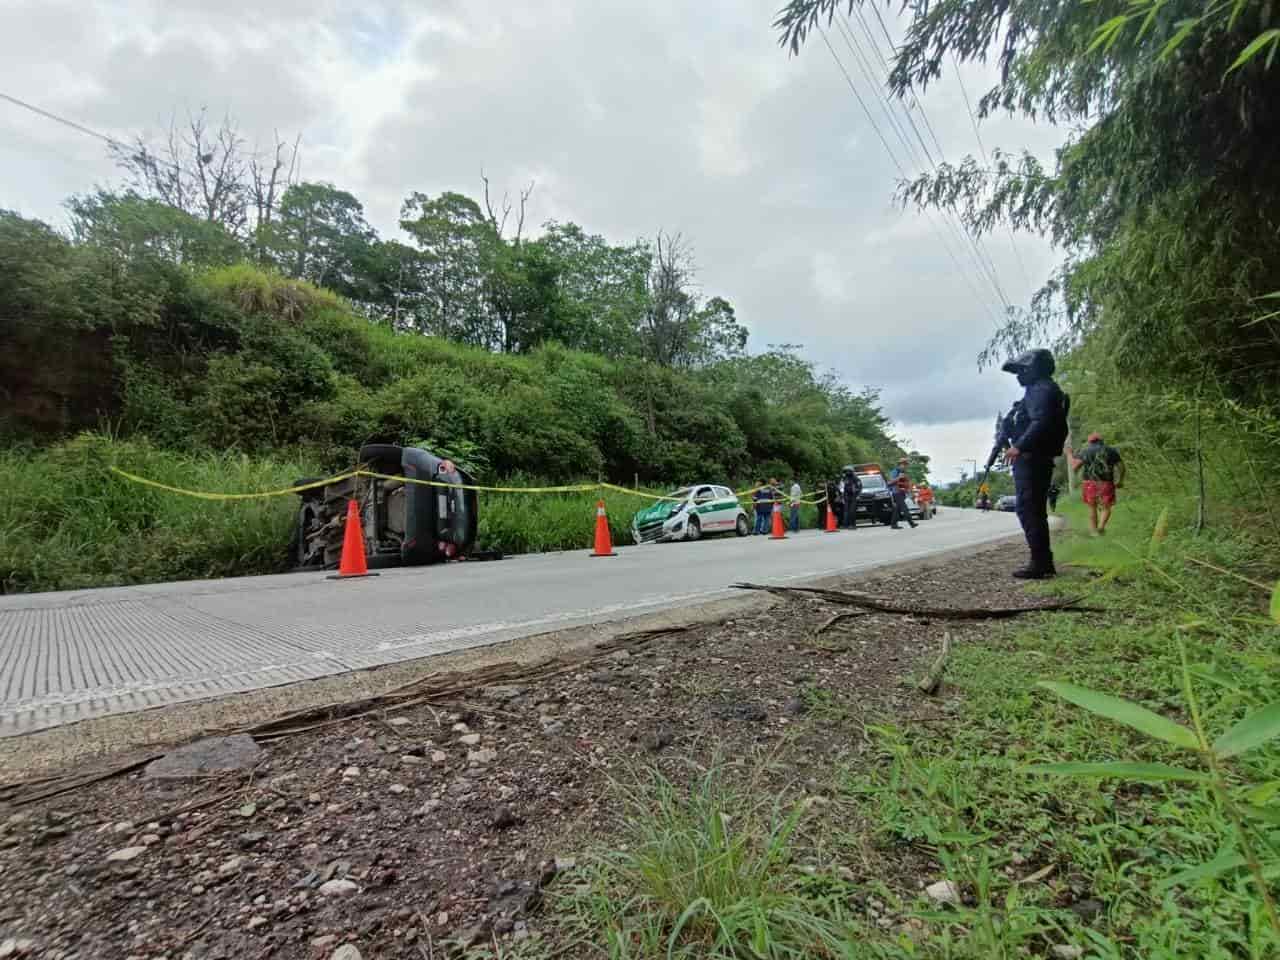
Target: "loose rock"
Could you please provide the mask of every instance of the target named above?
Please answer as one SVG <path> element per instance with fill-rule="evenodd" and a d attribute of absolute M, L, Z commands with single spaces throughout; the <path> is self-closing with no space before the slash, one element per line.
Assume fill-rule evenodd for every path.
<path fill-rule="evenodd" d="M 147 851 L 147 846 L 132 846 L 115 851 L 108 855 L 106 859 L 110 862 L 128 862 L 135 859 Z"/>
<path fill-rule="evenodd" d="M 362 955 L 358 949 L 353 944 L 342 944 L 331 956 L 331 960 L 363 960 Z"/>
<path fill-rule="evenodd" d="M 349 880 L 343 879 L 334 879 L 325 882 L 319 887 L 318 891 L 321 895 L 329 897 L 346 897 L 358 892 L 359 888 L 357 884 Z"/>
<path fill-rule="evenodd" d="M 154 761 L 145 768 L 144 776 L 149 779 L 184 779 L 218 773 L 248 770 L 260 762 L 264 753 L 250 735 L 238 734 L 232 736 L 207 738 L 177 749 Z"/>
<path fill-rule="evenodd" d="M 936 903 L 958 905 L 961 901 L 959 890 L 950 880 L 942 880 L 925 887 L 925 894 Z"/>

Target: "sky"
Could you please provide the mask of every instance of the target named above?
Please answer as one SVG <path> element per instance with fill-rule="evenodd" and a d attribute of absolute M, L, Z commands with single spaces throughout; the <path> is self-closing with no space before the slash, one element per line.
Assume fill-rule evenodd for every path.
<path fill-rule="evenodd" d="M 899 437 L 930 457 L 934 481 L 955 480 L 967 459 L 985 459 L 995 415 L 1019 393 L 1011 376 L 977 368 L 976 357 L 996 325 L 1001 301 L 963 237 L 940 221 L 894 205 L 897 181 L 928 166 L 900 109 L 891 126 L 881 104 L 888 44 L 876 20 L 848 22 L 856 48 L 837 30 L 829 37 L 882 134 L 878 135 L 821 38 L 815 35 L 797 58 L 780 48 L 771 22 L 782 0 L 552 0 L 526 5 L 503 0 L 369 0 L 358 5 L 332 0 L 95 0 L 0 0 L 0 91 L 112 137 L 161 139 L 172 115 L 201 110 L 234 117 L 251 144 L 301 135 L 303 178 L 330 182 L 362 199 L 369 220 L 385 236 L 396 236 L 398 207 L 407 193 L 451 190 L 480 196 L 482 171 L 498 193 L 535 183 L 526 222 L 573 221 L 616 242 L 679 232 L 694 248 L 702 292 L 732 301 L 756 351 L 786 342 L 857 388 L 877 387 Z M 119 182 L 102 142 L 0 100 L 0 206 L 63 225 L 66 196 Z M 966 105 L 993 85 L 990 70 L 966 64 L 927 92 L 911 116 L 937 161 L 934 137 L 948 161 L 981 152 Z M 1024 305 L 1057 258 L 1041 239 L 997 233 L 982 243 L 1006 300 Z M 982 145 L 1051 156 L 1062 131 L 1004 115 L 981 121 Z"/>

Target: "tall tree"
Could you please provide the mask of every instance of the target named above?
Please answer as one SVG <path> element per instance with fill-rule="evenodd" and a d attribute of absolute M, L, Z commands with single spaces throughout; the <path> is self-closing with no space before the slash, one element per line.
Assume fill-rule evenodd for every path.
<path fill-rule="evenodd" d="M 370 247 L 376 243 L 376 234 L 366 221 L 362 205 L 352 194 L 325 183 L 300 183 L 288 187 L 280 198 L 278 212 L 273 221 L 259 226 L 259 242 L 267 259 L 288 276 L 309 281 L 360 301 L 369 299 Z"/>
<path fill-rule="evenodd" d="M 639 337 L 647 305 L 647 280 L 652 264 L 651 250 L 641 241 L 622 246 L 609 244 L 602 236 L 587 233 L 577 224 L 548 222 L 539 240 L 558 264 L 557 282 L 566 316 L 565 324 L 573 332 L 565 337 L 567 345 L 613 357 L 636 356 L 640 351 Z"/>
<path fill-rule="evenodd" d="M 419 193 L 411 194 L 402 204 L 400 225 L 414 239 L 421 252 L 419 284 L 423 292 L 417 323 L 421 331 L 492 349 L 500 344 L 499 330 L 489 313 L 485 298 L 485 269 L 498 238 L 491 222 L 475 201 L 459 193 L 446 192 L 435 198 Z"/>

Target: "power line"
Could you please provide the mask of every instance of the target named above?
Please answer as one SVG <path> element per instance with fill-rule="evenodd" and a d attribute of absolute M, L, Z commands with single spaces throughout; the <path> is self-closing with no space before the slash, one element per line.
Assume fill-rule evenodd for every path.
<path fill-rule="evenodd" d="M 886 152 L 904 180 L 909 179 L 905 169 L 884 135 L 844 64 L 829 40 L 825 30 L 819 25 L 818 30 L 823 41 L 859 105 Z M 990 305 L 974 286 L 969 272 L 963 268 L 947 241 L 945 233 L 941 232 L 926 208 L 924 212 L 931 227 L 943 241 L 944 248 L 961 276 L 974 294 L 978 302 L 990 310 Z"/>
<path fill-rule="evenodd" d="M 10 102 L 19 107 L 77 131 L 105 142 L 115 147 L 127 149 L 124 144 L 78 123 L 59 116 L 34 105 L 7 94 L 0 92 L 0 98 Z"/>
<path fill-rule="evenodd" d="M 973 130 L 986 166 L 991 166 L 988 153 L 982 140 L 977 119 L 960 71 L 958 62 L 955 55 L 951 53 L 953 69 L 963 97 Z M 1015 240 L 1011 227 L 1006 222 L 1006 228 L 1008 232 L 1011 246 L 1026 284 L 1031 285 L 1030 277 Z"/>
<path fill-rule="evenodd" d="M 819 24 L 818 29 L 823 41 L 844 77 L 846 82 L 887 153 L 904 179 L 909 179 L 905 169 L 893 151 L 880 129 L 843 63 L 830 43 L 825 31 Z"/>
<path fill-rule="evenodd" d="M 132 154 L 137 152 L 137 148 L 71 120 L 48 111 L 8 94 L 0 92 L 0 98 L 26 110 L 83 134 L 99 140 L 120 151 Z M 142 147 L 141 149 L 146 158 L 158 164 L 172 167 L 177 173 L 185 173 L 180 165 L 171 160 L 164 160 Z"/>
<path fill-rule="evenodd" d="M 958 214 L 953 209 L 944 212 L 944 217 L 949 223 L 953 217 L 958 223 L 957 227 L 971 248 L 978 267 L 1006 310 L 1011 310 L 1012 306 L 1002 287 L 994 263 L 981 238 L 964 226 Z M 936 173 L 940 172 L 938 162 L 934 161 L 908 106 L 898 98 L 891 99 L 899 99 L 899 105 L 925 157 Z M 855 7 L 855 12 L 867 41 L 886 70 L 888 70 L 888 62 L 882 54 L 867 22 Z M 938 152 L 939 161 L 943 160 L 944 155 L 936 134 L 922 106 L 916 101 L 916 107 L 929 130 Z M 892 54 L 894 47 L 884 21 L 877 10 L 876 15 Z M 851 38 L 853 33 L 852 25 L 847 16 L 844 18 Z M 881 93 L 882 103 L 890 99 Z"/>
<path fill-rule="evenodd" d="M 868 84 L 875 90 L 882 109 L 890 120 L 890 125 L 913 162 L 920 163 L 920 155 L 937 172 L 938 166 L 931 155 L 917 126 L 903 104 L 899 106 L 919 145 L 919 151 L 912 143 L 900 121 L 896 121 L 890 102 L 891 98 L 879 89 L 870 60 L 863 50 L 862 44 L 854 35 L 852 24 L 846 17 L 834 21 L 857 62 Z M 959 234 L 961 249 L 965 249 L 967 244 L 979 273 L 991 287 L 997 299 L 1006 309 L 1010 309 L 1010 304 L 1002 289 L 993 263 L 982 244 L 966 230 L 953 209 L 942 209 L 942 220 L 954 233 Z M 866 38 L 876 56 L 887 69 L 887 64 L 865 20 L 859 17 Z"/>

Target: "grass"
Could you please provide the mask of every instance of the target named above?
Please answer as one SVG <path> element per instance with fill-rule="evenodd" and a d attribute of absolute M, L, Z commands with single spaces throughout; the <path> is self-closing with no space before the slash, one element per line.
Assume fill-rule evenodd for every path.
<path fill-rule="evenodd" d="M 1159 958 L 1274 958 L 1280 950 L 1255 874 L 1229 852 L 1239 849 L 1239 822 L 1245 822 L 1273 893 L 1280 874 L 1280 748 L 1260 733 L 1252 749 L 1222 764 L 1222 787 L 1134 778 L 1067 778 L 1031 769 L 1047 763 L 1158 762 L 1208 770 L 1209 752 L 1187 752 L 1055 697 L 1040 682 L 1062 681 L 1127 699 L 1166 721 L 1204 728 L 1207 742 L 1280 698 L 1280 626 L 1267 616 L 1267 586 L 1276 576 L 1276 553 L 1247 530 L 1222 527 L 1194 536 L 1164 501 L 1125 498 L 1105 539 L 1070 534 L 1057 545 L 1059 566 L 1072 565 L 1074 577 L 1039 589 L 1065 593 L 1086 590 L 1105 615 L 1049 615 L 1004 626 L 954 649 L 947 679 L 956 720 L 943 726 L 884 722 L 871 730 L 879 758 L 836 770 L 833 803 L 803 815 L 748 783 L 731 786 L 721 770 L 682 788 L 655 774 L 625 790 L 625 828 L 563 905 L 561 919 L 610 958 L 651 957 L 773 958 L 794 956 L 956 960 L 1074 956 L 1120 960 Z M 963 903 L 941 908 L 926 901 L 915 882 L 946 877 L 963 895 Z M 838 728 L 823 690 L 805 691 L 812 722 Z M 820 836 L 827 868 L 799 871 L 797 846 L 811 845 Z M 887 930 L 853 906 L 875 896 L 898 918 Z M 1088 529 L 1079 504 L 1063 505 L 1075 531 Z M 833 864 L 857 864 L 856 876 Z"/>
<path fill-rule="evenodd" d="M 645 957 L 712 958 L 816 958 L 841 956 L 854 928 L 846 906 L 846 884 L 833 878 L 819 878 L 799 869 L 793 859 L 793 840 L 807 808 L 800 802 L 788 808 L 759 797 L 750 786 L 732 786 L 724 767 L 717 764 L 682 787 L 657 771 L 645 775 L 629 788 L 620 788 L 626 825 L 620 847 L 594 861 L 568 903 L 580 936 L 616 960 Z"/>

